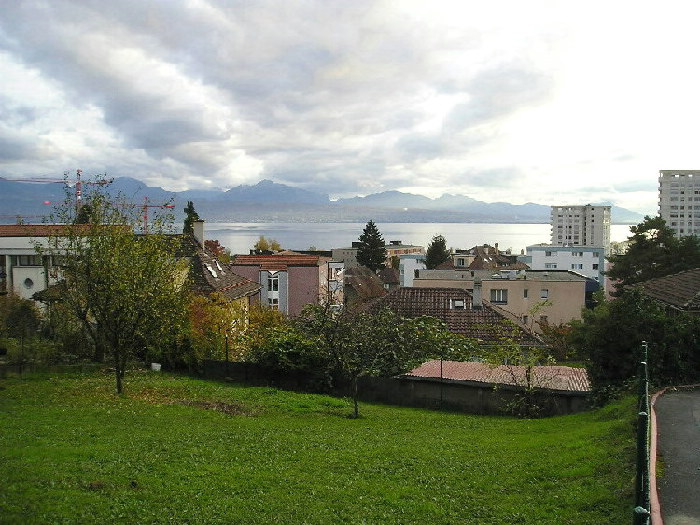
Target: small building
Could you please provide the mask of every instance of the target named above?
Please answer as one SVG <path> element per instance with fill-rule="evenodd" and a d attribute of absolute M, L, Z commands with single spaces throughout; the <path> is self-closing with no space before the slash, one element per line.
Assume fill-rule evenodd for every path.
<path fill-rule="evenodd" d="M 410 254 L 425 254 L 425 248 L 421 246 L 409 245 L 405 245 L 399 240 L 394 240 L 385 245 L 385 247 L 387 253 L 386 266 L 391 267 L 393 257 L 399 257 Z M 358 267 L 357 256 L 358 247 L 361 243 L 355 240 L 350 247 L 332 249 L 332 256 L 333 260 L 343 262 L 348 269 Z"/>
<path fill-rule="evenodd" d="M 538 323 L 558 324 L 580 319 L 582 310 L 586 306 L 587 284 L 595 284 L 582 275 L 570 271 L 552 270 L 539 271 L 535 270 L 465 270 L 461 271 L 457 270 L 418 270 L 418 277 L 414 279 L 414 286 L 424 288 L 459 288 L 467 290 L 474 290 L 475 284 L 481 288 L 484 299 L 513 315 L 535 331 L 539 331 Z"/>
<path fill-rule="evenodd" d="M 313 255 L 287 253 L 283 254 L 255 255 L 234 255 L 231 267 L 234 272 L 261 285 L 259 292 L 253 299 L 261 303 L 293 317 L 299 315 L 306 304 L 328 303 L 339 306 L 343 304 L 343 282 L 344 264 L 325 257 Z"/>
<path fill-rule="evenodd" d="M 493 247 L 487 244 L 479 246 L 475 246 L 469 249 L 457 249 L 452 255 L 452 268 L 457 269 L 481 270 L 486 269 L 494 270 L 499 269 L 527 269 L 527 266 L 518 262 L 517 256 L 499 250 L 497 242 Z"/>
<path fill-rule="evenodd" d="M 425 255 L 421 254 L 408 254 L 399 256 L 399 279 L 401 287 L 413 287 L 413 280 L 418 274 L 418 270 L 426 269 Z"/>
<path fill-rule="evenodd" d="M 0 225 L 0 295 L 12 292 L 25 299 L 31 299 L 33 295 L 46 289 L 57 282 L 58 276 L 54 270 L 55 262 L 47 255 L 42 255 L 37 252 L 37 246 L 47 247 L 50 238 L 61 234 L 65 229 L 65 225 L 52 225 L 15 224 L 11 225 Z"/>

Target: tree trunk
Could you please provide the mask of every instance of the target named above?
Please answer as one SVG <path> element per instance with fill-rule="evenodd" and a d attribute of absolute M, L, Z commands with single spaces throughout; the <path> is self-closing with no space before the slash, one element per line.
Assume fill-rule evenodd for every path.
<path fill-rule="evenodd" d="M 353 418 L 357 419 L 359 416 L 358 392 L 358 377 L 353 377 L 352 382 L 352 394 L 354 405 L 354 413 Z"/>

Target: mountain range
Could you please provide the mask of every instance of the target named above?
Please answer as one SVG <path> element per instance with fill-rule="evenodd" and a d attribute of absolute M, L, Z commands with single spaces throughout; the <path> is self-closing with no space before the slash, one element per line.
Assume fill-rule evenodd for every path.
<path fill-rule="evenodd" d="M 253 185 L 241 185 L 225 191 L 211 190 L 188 190 L 180 192 L 171 192 L 158 187 L 149 186 L 133 178 L 120 177 L 104 188 L 111 195 L 118 195 L 138 205 L 148 200 L 150 205 L 175 204 L 176 218 L 181 219 L 186 201 L 193 201 L 198 214 L 208 222 L 365 222 L 371 219 L 378 222 L 550 223 L 550 206 L 532 203 L 517 205 L 504 202 L 487 203 L 462 195 L 445 194 L 436 199 L 414 194 L 392 191 L 332 201 L 328 195 L 265 180 Z M 40 222 L 40 217 L 50 214 L 52 205 L 65 199 L 65 184 L 12 181 L 0 177 L 0 222 L 13 222 L 18 215 L 24 217 L 26 222 Z M 613 222 L 617 224 L 636 224 L 644 220 L 641 214 L 613 205 L 611 213 Z M 609 205 L 609 203 L 592 203 L 598 205 Z"/>

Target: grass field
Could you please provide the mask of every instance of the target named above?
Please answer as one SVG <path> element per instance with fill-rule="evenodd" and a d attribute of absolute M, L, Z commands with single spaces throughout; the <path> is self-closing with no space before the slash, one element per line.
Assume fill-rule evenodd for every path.
<path fill-rule="evenodd" d="M 210 382 L 149 372 L 134 372 L 127 376 L 125 396 L 115 396 L 112 376 L 98 373 L 83 376 L 64 374 L 0 380 L 0 523 L 237 523 L 246 524 L 295 523 L 448 524 L 620 524 L 629 522 L 633 483 L 633 404 L 630 400 L 591 413 L 537 420 L 520 420 L 361 404 L 361 419 L 348 419 L 351 409 L 348 401 L 329 397 Z"/>

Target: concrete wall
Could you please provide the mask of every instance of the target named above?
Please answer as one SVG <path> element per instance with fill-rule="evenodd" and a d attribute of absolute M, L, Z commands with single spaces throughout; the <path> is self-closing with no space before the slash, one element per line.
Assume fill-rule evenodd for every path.
<path fill-rule="evenodd" d="M 382 378 L 362 377 L 359 384 L 359 395 L 361 400 L 368 402 L 378 402 L 401 406 L 452 410 L 473 414 L 503 414 L 506 405 L 522 392 L 521 388 L 501 385 L 495 390 L 492 384 L 461 381 L 402 377 L 398 378 Z M 318 378 L 308 374 L 275 374 L 257 365 L 246 363 L 227 363 L 219 361 L 204 361 L 204 373 L 206 377 L 214 379 L 229 379 L 253 385 L 310 391 L 325 391 Z M 589 407 L 588 394 L 583 392 L 542 391 L 538 401 L 548 415 L 561 415 L 583 411 Z M 347 385 L 340 384 L 329 393 L 347 397 L 349 389 Z"/>

